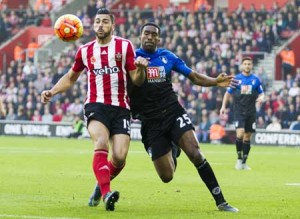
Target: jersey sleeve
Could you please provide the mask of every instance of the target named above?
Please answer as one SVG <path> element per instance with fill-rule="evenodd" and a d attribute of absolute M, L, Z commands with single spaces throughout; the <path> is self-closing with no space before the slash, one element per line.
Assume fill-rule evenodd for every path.
<path fill-rule="evenodd" d="M 228 86 L 227 91 L 230 95 L 231 94 L 233 93 L 233 88 L 229 87 Z"/>
<path fill-rule="evenodd" d="M 127 71 L 131 71 L 136 69 L 136 67 L 134 63 L 135 54 L 132 43 L 129 41 L 126 53 L 126 59 L 125 68 Z"/>
<path fill-rule="evenodd" d="M 85 69 L 86 66 L 84 64 L 82 58 L 82 47 L 80 47 L 76 53 L 75 58 L 75 62 L 73 63 L 72 70 L 75 72 L 80 72 Z"/>
<path fill-rule="evenodd" d="M 174 54 L 170 52 L 170 56 L 174 63 L 173 68 L 173 70 L 177 72 L 186 76 L 188 76 L 192 71 L 192 69 L 188 67 L 184 61 Z"/>

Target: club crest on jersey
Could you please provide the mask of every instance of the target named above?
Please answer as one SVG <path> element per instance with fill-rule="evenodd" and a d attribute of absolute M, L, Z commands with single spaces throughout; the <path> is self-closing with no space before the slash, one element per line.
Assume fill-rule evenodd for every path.
<path fill-rule="evenodd" d="M 117 61 L 121 61 L 122 59 L 122 54 L 118 52 L 118 53 L 115 54 L 115 60 Z"/>
<path fill-rule="evenodd" d="M 255 80 L 252 80 L 252 85 L 255 85 Z"/>
<path fill-rule="evenodd" d="M 159 57 L 164 64 L 167 64 L 168 61 L 166 57 L 165 56 L 161 56 Z"/>
<path fill-rule="evenodd" d="M 90 59 L 91 64 L 94 64 L 96 61 L 96 59 L 93 55 Z"/>

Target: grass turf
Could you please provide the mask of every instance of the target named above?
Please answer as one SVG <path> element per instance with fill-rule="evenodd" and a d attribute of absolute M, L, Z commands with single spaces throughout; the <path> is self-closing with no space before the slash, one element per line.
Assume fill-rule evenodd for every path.
<path fill-rule="evenodd" d="M 120 199 L 114 212 L 105 211 L 102 203 L 96 209 L 87 206 L 89 196 L 93 189 L 95 181 L 91 166 L 93 151 L 91 140 L 76 140 L 53 138 L 7 137 L 0 136 L 0 218 L 30 218 L 34 219 L 59 218 L 151 218 L 259 218 L 300 218 L 300 164 L 299 160 L 300 154 L 299 148 L 283 147 L 263 147 L 253 146 L 250 154 L 249 165 L 252 169 L 251 171 L 238 171 L 234 169 L 236 158 L 234 145 L 217 145 L 201 144 L 201 148 L 214 170 L 227 201 L 232 205 L 240 209 L 240 213 L 230 213 L 218 211 L 210 194 L 198 175 L 196 170 L 183 153 L 178 160 L 178 166 L 173 181 L 167 184 L 162 183 L 157 175 L 150 159 L 145 152 L 140 142 L 132 142 L 128 156 L 126 167 L 123 171 L 112 183 L 112 189 L 120 191 Z"/>

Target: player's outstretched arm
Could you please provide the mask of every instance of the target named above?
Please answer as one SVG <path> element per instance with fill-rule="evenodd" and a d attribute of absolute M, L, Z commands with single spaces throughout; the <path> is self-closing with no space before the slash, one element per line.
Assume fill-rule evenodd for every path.
<path fill-rule="evenodd" d="M 65 92 L 67 90 L 76 82 L 81 72 L 75 72 L 71 69 L 70 69 L 67 74 L 66 74 L 55 84 L 51 90 L 46 90 L 41 93 L 41 102 L 43 103 L 49 103 L 52 97 L 53 96 L 59 93 Z"/>
<path fill-rule="evenodd" d="M 188 78 L 195 84 L 201 86 L 209 87 L 213 86 L 226 87 L 234 87 L 237 85 L 237 81 L 234 78 L 234 76 L 229 76 L 225 73 L 223 73 L 219 74 L 217 78 L 210 77 L 203 74 L 198 74 L 197 72 L 193 71 L 189 74 Z"/>

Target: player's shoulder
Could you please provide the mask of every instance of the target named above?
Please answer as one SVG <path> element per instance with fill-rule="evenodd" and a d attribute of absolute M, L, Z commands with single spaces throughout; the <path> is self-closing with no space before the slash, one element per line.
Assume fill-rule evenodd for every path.
<path fill-rule="evenodd" d="M 89 47 L 94 45 L 96 41 L 97 40 L 93 40 L 93 41 L 88 42 L 80 46 L 79 45 L 79 50 L 81 50 L 81 49 Z"/>
<path fill-rule="evenodd" d="M 251 76 L 256 79 L 259 79 L 258 75 L 254 73 L 252 73 Z"/>
<path fill-rule="evenodd" d="M 119 41 L 128 43 L 132 44 L 132 42 L 128 39 L 118 36 L 115 36 L 114 34 L 113 38 L 115 41 Z"/>
<path fill-rule="evenodd" d="M 241 72 L 235 75 L 236 80 L 237 79 L 245 77 L 244 76 Z"/>
<path fill-rule="evenodd" d="M 158 54 L 161 55 L 171 56 L 175 56 L 175 54 L 169 50 L 164 48 L 158 48 L 157 51 Z"/>

